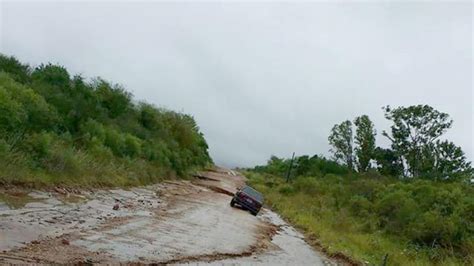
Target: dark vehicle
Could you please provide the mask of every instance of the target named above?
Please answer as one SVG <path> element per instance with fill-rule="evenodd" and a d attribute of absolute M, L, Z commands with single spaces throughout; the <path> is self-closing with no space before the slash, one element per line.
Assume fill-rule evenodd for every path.
<path fill-rule="evenodd" d="M 230 203 L 230 204 L 233 208 L 235 204 L 236 204 L 240 206 L 245 209 L 249 210 L 253 215 L 257 215 L 261 208 L 263 203 L 263 195 L 254 189 L 248 186 L 244 186 L 244 187 L 238 190 L 235 194 Z"/>

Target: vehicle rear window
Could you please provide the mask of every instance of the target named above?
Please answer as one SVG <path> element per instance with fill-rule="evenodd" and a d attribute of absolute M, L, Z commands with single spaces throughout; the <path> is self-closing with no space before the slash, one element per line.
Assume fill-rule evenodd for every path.
<path fill-rule="evenodd" d="M 247 186 L 242 189 L 242 190 L 244 193 L 250 196 L 260 202 L 263 202 L 263 198 L 262 194 L 261 194 L 252 188 L 248 186 Z"/>

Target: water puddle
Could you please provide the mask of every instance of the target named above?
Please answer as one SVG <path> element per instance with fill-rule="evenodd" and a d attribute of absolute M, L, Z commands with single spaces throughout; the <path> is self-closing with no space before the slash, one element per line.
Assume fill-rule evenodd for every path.
<path fill-rule="evenodd" d="M 29 203 L 34 202 L 39 200 L 37 199 L 36 199 L 23 192 L 13 193 L 8 193 L 0 192 L 0 210 L 15 209 L 23 208 L 24 207 Z"/>

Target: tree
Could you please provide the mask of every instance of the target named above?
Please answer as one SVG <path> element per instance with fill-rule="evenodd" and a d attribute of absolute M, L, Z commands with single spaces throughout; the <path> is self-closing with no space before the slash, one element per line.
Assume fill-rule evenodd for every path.
<path fill-rule="evenodd" d="M 353 170 L 353 138 L 352 125 L 351 121 L 347 120 L 339 124 L 334 125 L 328 138 L 330 144 L 333 148 L 329 151 L 333 153 L 335 159 L 338 161 L 343 161 L 347 165 L 349 169 Z"/>
<path fill-rule="evenodd" d="M 270 159 L 267 162 L 267 164 L 262 170 L 271 174 L 283 176 L 288 168 L 289 164 L 289 160 L 285 160 L 276 156 L 272 155 Z M 258 167 L 255 168 L 258 169 Z"/>
<path fill-rule="evenodd" d="M 66 90 L 70 88 L 70 77 L 68 71 L 63 66 L 55 65 L 50 63 L 46 65 L 42 64 L 35 69 L 31 75 L 33 80 L 38 83 L 45 83 L 49 85 L 54 86 L 62 90 Z"/>
<path fill-rule="evenodd" d="M 11 93 L 4 85 L 1 79 L 3 74 L 0 74 L 0 138 L 4 137 L 9 133 L 16 132 L 21 125 L 26 121 L 27 115 L 26 111 L 22 108 L 23 106 L 17 101 L 12 97 Z"/>
<path fill-rule="evenodd" d="M 403 164 L 399 157 L 393 150 L 389 149 L 385 149 L 378 147 L 374 151 L 374 158 L 377 164 L 377 168 L 380 174 L 385 175 L 394 176 L 396 177 L 402 175 L 404 170 Z"/>
<path fill-rule="evenodd" d="M 16 58 L 12 56 L 10 57 L 0 54 L 0 71 L 3 71 L 10 74 L 13 79 L 18 82 L 24 84 L 30 81 L 30 74 L 31 70 L 29 66 L 25 64 L 21 64 Z"/>
<path fill-rule="evenodd" d="M 354 122 L 356 128 L 355 143 L 356 145 L 355 150 L 355 154 L 357 158 L 357 167 L 360 172 L 366 172 L 370 165 L 370 161 L 374 158 L 376 129 L 374 129 L 374 125 L 367 115 L 363 115 L 356 118 Z"/>
<path fill-rule="evenodd" d="M 469 175 L 473 173 L 473 169 L 471 167 L 471 163 L 467 161 L 462 149 L 453 143 L 446 140 L 444 141 L 437 140 L 436 142 L 429 145 L 424 149 L 424 156 L 422 172 L 425 176 L 436 180 L 437 179 L 458 178 L 464 175 Z"/>
<path fill-rule="evenodd" d="M 6 73 L 0 73 L 0 109 L 2 114 L 0 116 L 0 128 L 7 127 L 11 127 L 7 130 L 11 132 L 18 132 L 50 130 L 54 128 L 58 120 L 56 110 L 49 105 L 45 100 L 45 99 L 36 93 L 30 88 L 15 81 Z"/>
<path fill-rule="evenodd" d="M 311 166 L 311 162 L 309 156 L 305 155 L 304 155 L 296 158 L 296 164 L 295 166 L 296 170 L 296 174 L 297 176 L 304 175 L 308 173 L 309 173 Z"/>
<path fill-rule="evenodd" d="M 98 96 L 95 93 L 92 86 L 86 82 L 82 76 L 76 74 L 71 81 L 71 85 L 72 89 L 61 94 L 61 98 L 63 98 L 62 102 L 67 103 L 61 106 L 61 111 L 64 115 L 63 119 L 66 128 L 73 133 L 79 132 L 81 124 L 86 122 L 89 119 L 93 119 L 99 121 L 103 121 L 106 114 L 106 109 L 100 105 Z"/>
<path fill-rule="evenodd" d="M 422 170 L 424 163 L 424 151 L 428 146 L 433 145 L 434 141 L 442 135 L 445 131 L 451 127 L 452 123 L 448 114 L 440 112 L 427 105 L 418 105 L 407 107 L 400 107 L 393 109 L 389 106 L 384 107 L 385 117 L 389 120 L 393 121 L 391 128 L 391 135 L 384 131 L 383 135 L 390 139 L 392 143 L 392 148 L 406 163 L 408 167 L 407 171 L 409 175 L 417 177 L 422 174 Z"/>
<path fill-rule="evenodd" d="M 124 88 L 119 85 L 112 85 L 104 80 L 99 78 L 95 82 L 94 86 L 97 94 L 100 100 L 102 106 L 104 106 L 108 111 L 108 116 L 111 118 L 116 118 L 123 114 L 125 114 L 130 111 L 131 104 L 131 100 L 133 95 L 125 90 Z"/>

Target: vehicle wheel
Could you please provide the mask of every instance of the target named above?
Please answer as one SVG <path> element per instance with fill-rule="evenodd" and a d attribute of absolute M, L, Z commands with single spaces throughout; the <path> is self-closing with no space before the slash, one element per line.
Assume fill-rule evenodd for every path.
<path fill-rule="evenodd" d="M 258 212 L 251 211 L 251 214 L 255 216 L 257 216 Z"/>
<path fill-rule="evenodd" d="M 230 206 L 233 207 L 234 207 L 235 203 L 234 199 L 232 199 L 230 203 Z"/>

